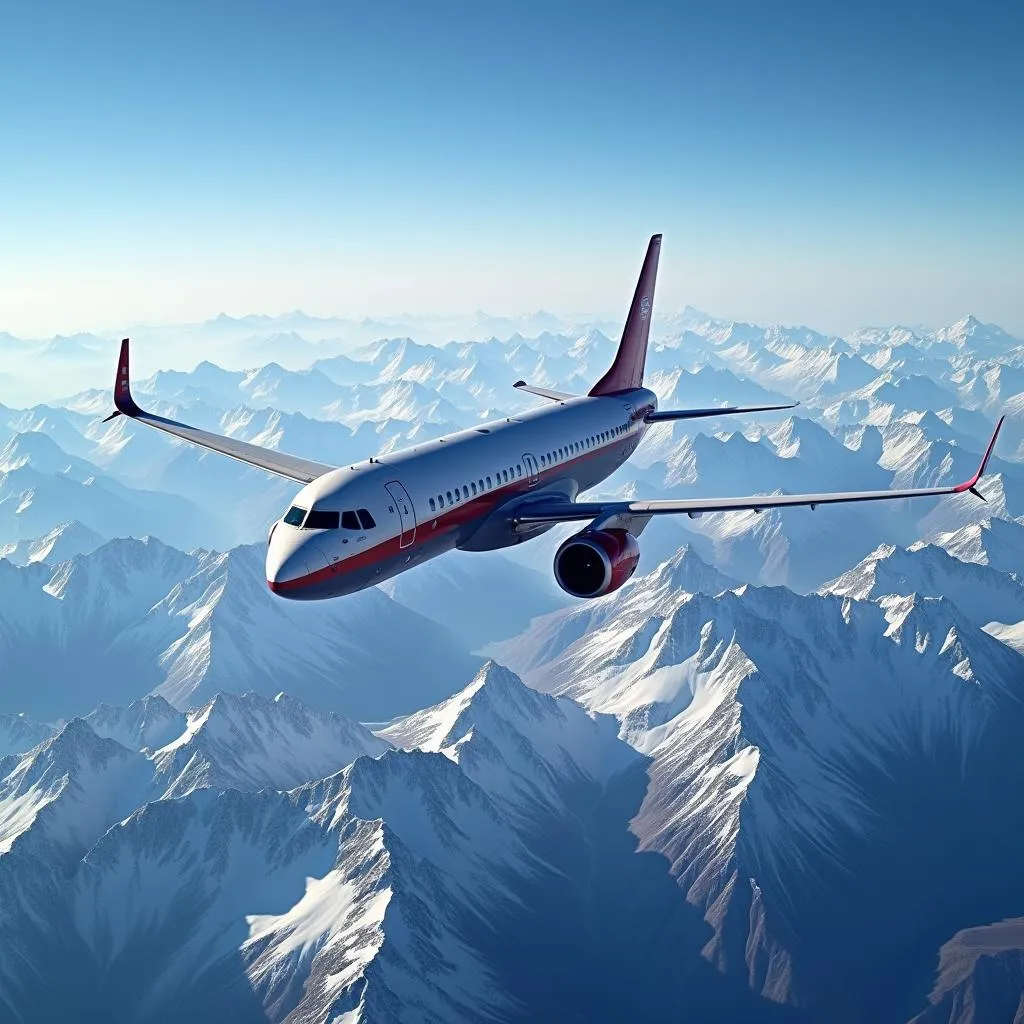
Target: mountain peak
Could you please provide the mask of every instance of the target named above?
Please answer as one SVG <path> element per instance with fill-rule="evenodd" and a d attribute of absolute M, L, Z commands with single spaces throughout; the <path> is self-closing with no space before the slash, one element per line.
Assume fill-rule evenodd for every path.
<path fill-rule="evenodd" d="M 250 791 L 262 788 L 291 789 L 317 779 L 333 775 L 360 756 L 381 754 L 388 746 L 362 726 L 335 713 L 313 711 L 296 698 L 281 694 L 272 699 L 253 692 L 238 694 L 221 691 L 200 708 L 188 713 L 183 732 L 153 754 L 159 772 L 166 782 L 168 796 L 180 796 L 197 788 L 216 786 Z"/>
<path fill-rule="evenodd" d="M 50 725 L 33 720 L 23 713 L 0 713 L 0 759 L 10 754 L 21 755 L 56 735 L 56 730 Z"/>
<path fill-rule="evenodd" d="M 740 583 L 705 562 L 691 545 L 685 544 L 664 562 L 635 585 L 634 589 L 647 595 L 656 603 L 656 594 L 693 593 L 715 594 L 738 587 Z"/>
<path fill-rule="evenodd" d="M 151 694 L 124 707 L 102 703 L 84 719 L 99 736 L 113 739 L 129 749 L 141 751 L 160 747 L 179 735 L 185 726 L 185 716 L 160 696 Z"/>
<path fill-rule="evenodd" d="M 489 691 L 508 695 L 513 694 L 518 694 L 527 689 L 521 679 L 510 670 L 489 658 L 486 663 L 481 667 L 470 686 L 473 691 L 477 692 L 486 687 Z"/>

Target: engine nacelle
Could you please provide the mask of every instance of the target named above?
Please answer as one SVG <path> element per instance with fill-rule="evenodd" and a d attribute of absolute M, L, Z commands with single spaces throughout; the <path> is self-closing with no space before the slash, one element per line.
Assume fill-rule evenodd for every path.
<path fill-rule="evenodd" d="M 554 560 L 554 573 L 560 587 L 573 596 L 583 598 L 594 598 L 611 592 L 619 588 L 634 574 L 640 553 L 637 538 L 625 529 L 605 529 L 607 530 L 584 531 L 569 538 L 559 547 Z"/>

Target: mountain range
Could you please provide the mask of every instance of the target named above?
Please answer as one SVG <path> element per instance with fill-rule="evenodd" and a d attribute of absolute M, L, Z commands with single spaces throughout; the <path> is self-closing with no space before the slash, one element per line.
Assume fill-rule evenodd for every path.
<path fill-rule="evenodd" d="M 550 558 L 569 527 L 501 553 L 457 553 L 348 599 L 320 604 L 281 602 L 266 590 L 262 565 L 266 528 L 290 501 L 292 485 L 139 430 L 122 417 L 107 423 L 110 340 L 88 334 L 33 343 L 0 335 L 6 374 L 0 423 L 0 1020 L 385 1022 L 752 1022 L 756 1024 L 1002 1024 L 1024 1018 L 1024 829 L 1017 794 L 1024 782 L 1024 419 L 1024 344 L 971 316 L 938 331 L 891 325 L 834 337 L 811 329 L 729 322 L 690 309 L 654 320 L 648 379 L 665 407 L 801 401 L 791 412 L 662 424 L 598 495 L 662 497 L 955 483 L 974 471 L 997 414 L 1011 412 L 981 491 L 921 503 L 665 519 L 643 531 L 640 572 L 616 594 L 573 603 L 553 585 Z M 244 316 L 137 332 L 134 365 L 158 370 L 136 388 L 155 411 L 338 465 L 507 414 L 534 402 L 512 380 L 583 391 L 609 362 L 616 324 L 541 312 L 522 318 Z"/>

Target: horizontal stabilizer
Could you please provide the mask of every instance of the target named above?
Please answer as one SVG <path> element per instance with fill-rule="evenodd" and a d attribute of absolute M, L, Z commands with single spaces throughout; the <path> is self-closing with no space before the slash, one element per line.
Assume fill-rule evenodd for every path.
<path fill-rule="evenodd" d="M 564 402 L 575 398 L 579 396 L 550 389 L 528 385 L 525 381 L 521 380 L 512 385 L 517 389 L 556 402 Z"/>
<path fill-rule="evenodd" d="M 790 404 L 741 407 L 720 407 L 685 410 L 668 410 L 649 413 L 645 418 L 645 422 L 652 423 L 701 418 L 715 417 L 720 415 L 747 414 L 770 411 L 779 411 L 791 409 L 796 407 L 801 403 L 795 402 Z"/>

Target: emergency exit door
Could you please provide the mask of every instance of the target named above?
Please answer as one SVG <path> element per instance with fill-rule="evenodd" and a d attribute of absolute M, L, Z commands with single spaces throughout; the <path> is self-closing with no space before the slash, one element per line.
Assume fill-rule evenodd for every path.
<path fill-rule="evenodd" d="M 416 534 L 416 521 L 413 505 L 406 489 L 399 481 L 391 481 L 386 484 L 386 488 L 400 518 L 400 547 L 405 548 L 410 546 L 414 543 Z"/>

